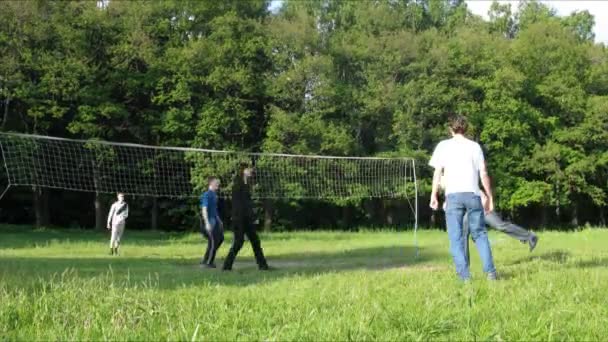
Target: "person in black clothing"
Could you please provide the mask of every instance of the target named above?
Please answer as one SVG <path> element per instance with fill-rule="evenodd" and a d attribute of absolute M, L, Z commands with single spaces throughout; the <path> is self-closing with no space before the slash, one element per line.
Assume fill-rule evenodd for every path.
<path fill-rule="evenodd" d="M 269 268 L 265 259 L 259 238 L 254 227 L 254 220 L 253 205 L 251 197 L 250 184 L 251 178 L 253 171 L 247 164 L 241 164 L 238 173 L 234 178 L 232 190 L 232 223 L 234 231 L 234 239 L 228 255 L 225 260 L 223 270 L 231 270 L 236 256 L 244 244 L 244 238 L 246 234 L 252 246 L 257 264 L 260 270 L 268 270 Z"/>

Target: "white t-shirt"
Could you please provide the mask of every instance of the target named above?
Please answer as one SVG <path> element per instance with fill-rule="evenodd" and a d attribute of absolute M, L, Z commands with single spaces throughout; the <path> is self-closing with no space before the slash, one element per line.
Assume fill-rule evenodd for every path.
<path fill-rule="evenodd" d="M 431 158 L 429 165 L 435 168 L 442 168 L 444 172 L 445 191 L 446 195 L 451 193 L 470 192 L 480 195 L 479 182 L 479 176 L 481 168 L 484 162 L 484 158 L 482 150 L 479 144 L 462 136 L 458 135 L 450 139 L 444 140 L 439 143 L 435 149 Z"/>
<path fill-rule="evenodd" d="M 120 226 L 125 224 L 129 214 L 129 210 L 127 202 L 122 202 L 116 201 L 111 207 L 108 217 L 108 223 L 107 221 L 108 226 Z"/>

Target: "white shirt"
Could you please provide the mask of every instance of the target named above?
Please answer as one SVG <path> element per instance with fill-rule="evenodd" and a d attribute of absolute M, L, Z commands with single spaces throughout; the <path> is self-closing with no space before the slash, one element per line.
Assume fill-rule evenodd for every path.
<path fill-rule="evenodd" d="M 107 221 L 108 226 L 112 225 L 113 226 L 124 224 L 129 215 L 128 204 L 123 202 L 116 201 L 111 207 L 108 217 L 108 223 Z M 119 213 L 119 209 L 124 206 L 120 212 Z"/>
<path fill-rule="evenodd" d="M 456 135 L 453 138 L 441 141 L 436 147 L 430 160 L 429 165 L 437 169 L 443 169 L 444 173 L 445 191 L 446 195 L 452 193 L 471 192 L 480 195 L 479 182 L 479 177 L 480 171 L 484 162 L 484 158 L 482 150 L 478 143 L 468 139 L 461 135 Z"/>

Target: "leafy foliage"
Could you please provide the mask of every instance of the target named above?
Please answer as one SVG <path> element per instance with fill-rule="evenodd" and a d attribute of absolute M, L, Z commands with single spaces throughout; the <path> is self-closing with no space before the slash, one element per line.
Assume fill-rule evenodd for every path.
<path fill-rule="evenodd" d="M 464 112 L 471 122 L 470 136 L 483 144 L 492 173 L 499 208 L 532 220 L 540 216 L 531 212 L 557 212 L 553 215 L 540 215 L 546 223 L 578 218 L 604 223 L 608 182 L 608 51 L 604 44 L 593 44 L 594 17 L 584 10 L 561 18 L 549 5 L 536 1 L 523 1 L 516 12 L 510 4 L 492 4 L 488 22 L 468 12 L 465 1 L 307 1 L 285 0 L 277 13 L 268 12 L 269 1 L 111 1 L 102 6 L 94 2 L 4 1 L 0 5 L 0 114 L 3 130 L 165 145 L 251 151 L 367 156 L 396 155 L 415 157 L 420 165 L 425 165 L 436 143 L 447 136 L 445 124 L 449 112 Z M 194 186 L 201 190 L 210 166 L 199 160 L 192 171 Z M 421 203 L 428 194 L 430 170 L 420 166 Z M 367 209 L 359 208 L 359 217 L 375 215 Z M 299 191 L 293 182 L 278 181 L 292 190 Z M 229 166 L 223 166 L 222 174 L 230 174 Z M 289 210 L 277 214 L 291 217 Z"/>

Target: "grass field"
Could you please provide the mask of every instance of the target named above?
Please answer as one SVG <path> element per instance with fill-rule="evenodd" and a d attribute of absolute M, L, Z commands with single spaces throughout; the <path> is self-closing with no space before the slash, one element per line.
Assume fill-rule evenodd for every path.
<path fill-rule="evenodd" d="M 99 232 L 68 230 L 34 230 L 23 227 L 1 227 L 0 235 L 0 340 L 427 340 L 605 340 L 608 336 L 608 230 L 590 229 L 574 233 L 543 233 L 537 250 L 529 254 L 527 247 L 503 235 L 491 234 L 496 263 L 502 279 L 492 283 L 484 279 L 475 252 L 473 260 L 474 282 L 465 285 L 456 280 L 447 250 L 447 236 L 441 231 L 425 231 L 419 234 L 420 258 L 414 258 L 412 232 L 367 232 L 351 233 L 329 232 L 264 234 L 263 245 L 270 263 L 279 269 L 269 272 L 258 272 L 247 244 L 232 273 L 200 269 L 197 264 L 203 249 L 202 238 L 196 234 L 177 235 L 167 233 L 126 231 L 121 257 L 108 256 L 107 236 Z M 227 233 L 228 240 L 219 253 L 221 260 L 227 252 L 231 234 Z"/>

